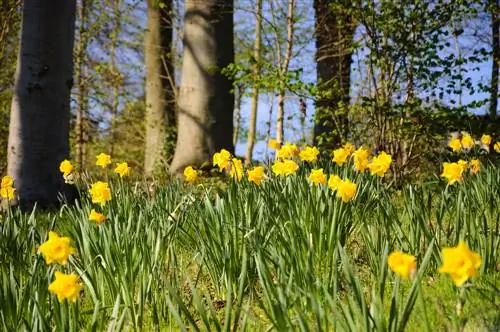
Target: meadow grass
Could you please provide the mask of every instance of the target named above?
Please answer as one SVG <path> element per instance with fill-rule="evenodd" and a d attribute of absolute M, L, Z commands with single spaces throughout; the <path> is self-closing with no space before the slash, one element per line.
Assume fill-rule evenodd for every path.
<path fill-rule="evenodd" d="M 271 176 L 259 186 L 243 178 L 240 182 L 230 179 L 221 184 L 202 181 L 192 184 L 175 181 L 151 190 L 147 183 L 132 183 L 107 173 L 113 198 L 105 206 L 91 204 L 87 189 L 96 179 L 86 178 L 78 183 L 82 198 L 77 204 L 65 205 L 58 211 L 25 213 L 9 207 L 0 222 L 0 325 L 5 331 L 156 330 L 234 331 L 238 330 L 375 331 L 499 330 L 500 326 L 499 234 L 500 216 L 500 168 L 486 163 L 477 175 L 465 174 L 463 180 L 450 187 L 438 179 L 396 189 L 379 177 L 327 163 L 322 165 L 326 173 L 338 175 L 357 183 L 356 196 L 346 204 L 326 185 L 314 186 L 306 180 L 312 166 L 302 165 L 296 174 L 285 177 Z M 460 239 L 481 256 L 480 274 L 461 287 L 456 287 L 448 276 L 439 274 L 436 269 L 442 265 L 441 248 L 455 246 Z M 50 229 L 69 238 L 76 252 L 65 266 L 47 265 L 38 250 Z M 84 289 L 76 302 L 60 301 L 47 290 L 56 270 L 77 273 Z M 411 280 L 401 279 L 389 270 L 387 260 L 389 253 L 397 249 L 417 257 L 417 269 Z M 91 208 L 101 211 L 107 218 L 100 226 L 88 220 Z"/>

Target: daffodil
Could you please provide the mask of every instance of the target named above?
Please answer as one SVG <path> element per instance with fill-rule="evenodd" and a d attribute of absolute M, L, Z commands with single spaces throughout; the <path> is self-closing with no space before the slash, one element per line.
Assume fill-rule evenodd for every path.
<path fill-rule="evenodd" d="M 90 190 L 92 201 L 92 203 L 97 203 L 103 205 L 107 202 L 111 200 L 111 191 L 108 185 L 108 183 L 99 181 L 93 184 L 92 185 Z"/>
<path fill-rule="evenodd" d="M 243 166 L 242 161 L 236 158 L 232 158 L 231 164 L 230 167 L 230 176 L 234 179 L 238 181 L 239 181 L 242 179 L 243 175 Z"/>
<path fill-rule="evenodd" d="M 492 139 L 490 135 L 484 134 L 483 134 L 481 138 L 481 141 L 482 145 L 487 146 L 489 146 L 491 143 Z"/>
<path fill-rule="evenodd" d="M 461 240 L 456 247 L 444 248 L 442 252 L 443 265 L 439 268 L 439 272 L 442 273 L 449 274 L 456 286 L 460 287 L 471 277 L 477 276 L 479 268 L 481 264 L 481 257 L 475 252 L 470 250 L 466 244 Z"/>
<path fill-rule="evenodd" d="M 359 172 L 363 172 L 368 168 L 369 162 L 370 152 L 367 148 L 363 147 L 359 147 L 353 154 L 354 166 L 355 170 Z"/>
<path fill-rule="evenodd" d="M 117 174 L 122 178 L 125 176 L 129 176 L 130 172 L 130 167 L 129 167 L 127 162 L 124 162 L 120 163 L 116 163 L 116 167 L 114 171 Z"/>
<path fill-rule="evenodd" d="M 339 183 L 342 181 L 340 177 L 336 175 L 330 175 L 328 182 L 328 185 L 332 191 L 333 191 L 337 190 Z"/>
<path fill-rule="evenodd" d="M 268 143 L 268 147 L 271 149 L 275 150 L 279 150 L 281 146 L 280 142 L 275 139 L 270 139 Z"/>
<path fill-rule="evenodd" d="M 347 152 L 349 156 L 353 154 L 355 152 L 356 148 L 354 145 L 349 142 L 348 142 L 344 144 L 342 148 Z"/>
<path fill-rule="evenodd" d="M 467 171 L 468 167 L 469 167 L 469 163 L 466 161 L 461 159 L 457 161 L 458 164 L 461 168 L 462 166 L 463 172 Z"/>
<path fill-rule="evenodd" d="M 292 160 L 285 160 L 283 161 L 277 161 L 273 164 L 272 169 L 272 170 L 275 175 L 282 176 L 286 176 L 294 174 L 298 169 L 299 168 L 297 164 Z"/>
<path fill-rule="evenodd" d="M 265 178 L 266 178 L 265 174 L 265 170 L 263 166 L 257 166 L 247 172 L 248 180 L 258 185 L 260 185 Z"/>
<path fill-rule="evenodd" d="M 60 164 L 60 165 L 59 169 L 62 174 L 63 172 L 63 176 L 66 177 L 70 175 L 73 172 L 74 168 L 74 167 L 70 161 L 65 159 Z"/>
<path fill-rule="evenodd" d="M 228 150 L 224 149 L 221 150 L 221 151 L 214 154 L 213 159 L 213 165 L 219 167 L 219 171 L 221 171 L 221 172 L 229 166 L 231 158 L 231 154 Z"/>
<path fill-rule="evenodd" d="M 469 150 L 474 147 L 475 143 L 473 138 L 469 134 L 465 134 L 462 136 L 461 143 L 462 147 L 465 149 Z"/>
<path fill-rule="evenodd" d="M 325 174 L 324 173 L 322 168 L 320 169 L 314 169 L 312 170 L 310 176 L 309 174 L 308 180 L 316 186 L 320 184 L 325 184 L 327 183 L 327 179 Z"/>
<path fill-rule="evenodd" d="M 390 254 L 388 258 L 388 264 L 391 270 L 402 278 L 405 279 L 409 279 L 415 273 L 416 267 L 416 260 L 415 256 L 404 253 L 403 252 L 395 251 Z"/>
<path fill-rule="evenodd" d="M 75 252 L 75 250 L 70 244 L 71 241 L 69 237 L 60 237 L 57 233 L 50 231 L 48 240 L 39 246 L 39 251 L 43 256 L 47 264 L 51 264 L 55 263 L 64 265 L 68 262 L 69 256 Z"/>
<path fill-rule="evenodd" d="M 71 302 L 76 302 L 77 299 L 82 288 L 81 284 L 79 284 L 77 275 L 73 274 L 65 274 L 59 271 L 55 271 L 55 280 L 50 284 L 48 288 L 50 292 L 55 294 L 60 302 L 67 300 Z"/>
<path fill-rule="evenodd" d="M 372 175 L 377 175 L 381 177 L 385 177 L 384 176 L 389 169 L 392 162 L 392 156 L 382 151 L 378 156 L 373 158 L 371 162 L 367 165 L 370 170 Z"/>
<path fill-rule="evenodd" d="M 496 142 L 494 145 L 494 150 L 498 153 L 500 153 L 500 142 Z"/>
<path fill-rule="evenodd" d="M 191 183 L 195 182 L 198 178 L 200 173 L 191 166 L 187 166 L 184 170 L 183 173 L 184 177 L 187 182 Z"/>
<path fill-rule="evenodd" d="M 478 159 L 474 159 L 470 161 L 470 165 L 471 171 L 473 174 L 477 174 L 480 170 L 480 165 L 481 167 L 480 161 Z"/>
<path fill-rule="evenodd" d="M 96 165 L 101 167 L 104 168 L 111 164 L 111 156 L 104 153 L 100 153 L 100 154 L 96 156 Z"/>
<path fill-rule="evenodd" d="M 10 176 L 4 176 L 1 181 L 1 188 L 3 188 L 12 187 L 14 182 L 12 177 Z"/>
<path fill-rule="evenodd" d="M 319 155 L 319 150 L 315 147 L 306 147 L 301 151 L 300 152 L 299 156 L 301 160 L 302 161 L 309 162 L 313 162 L 317 160 L 317 156 Z"/>
<path fill-rule="evenodd" d="M 92 221 L 96 222 L 98 224 L 102 223 L 106 218 L 104 215 L 98 212 L 94 209 L 92 209 L 89 215 L 89 220 Z"/>
<path fill-rule="evenodd" d="M 460 152 L 462 145 L 460 139 L 456 138 L 452 139 L 451 139 L 448 145 L 452 150 L 452 151 L 456 152 Z"/>
<path fill-rule="evenodd" d="M 338 148 L 333 151 L 334 156 L 333 159 L 333 163 L 334 161 L 337 165 L 341 166 L 346 162 L 350 155 L 349 151 L 343 148 Z"/>
<path fill-rule="evenodd" d="M 342 201 L 346 203 L 352 199 L 355 196 L 357 188 L 357 184 L 352 182 L 348 179 L 345 180 L 342 180 L 338 183 L 337 188 L 337 196 L 342 199 Z"/>
<path fill-rule="evenodd" d="M 464 169 L 460 164 L 456 163 L 449 163 L 445 162 L 444 164 L 443 162 L 443 172 L 440 176 L 447 179 L 449 185 L 453 185 L 455 183 L 459 181 L 461 181 L 463 175 Z"/>
<path fill-rule="evenodd" d="M 13 200 L 15 197 L 15 193 L 16 189 L 10 186 L 6 187 L 1 187 L 0 190 L 0 196 L 3 198 L 8 200 L 9 201 Z"/>
<path fill-rule="evenodd" d="M 289 158 L 292 158 L 298 155 L 299 151 L 298 147 L 294 144 L 288 142 L 280 148 L 277 153 L 277 158 L 285 159 Z"/>

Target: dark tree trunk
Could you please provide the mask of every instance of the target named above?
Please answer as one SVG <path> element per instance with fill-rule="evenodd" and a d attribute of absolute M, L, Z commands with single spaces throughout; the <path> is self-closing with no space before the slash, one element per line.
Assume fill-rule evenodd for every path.
<path fill-rule="evenodd" d="M 331 5 L 332 1 L 324 0 L 314 0 L 314 5 L 316 16 L 316 47 L 317 79 L 321 93 L 329 92 L 329 95 L 318 96 L 316 100 L 316 108 L 314 132 L 314 143 L 325 153 L 329 152 L 346 139 L 348 132 L 348 108 L 350 100 L 350 78 L 352 47 L 353 34 L 355 29 L 352 18 L 346 11 L 347 6 L 342 6 L 338 3 Z"/>
<path fill-rule="evenodd" d="M 8 172 L 14 179 L 21 206 L 29 209 L 36 203 L 40 207 L 52 206 L 58 203 L 58 194 L 69 194 L 71 188 L 65 184 L 59 169 L 60 162 L 69 156 L 70 93 L 72 88 L 73 52 L 76 0 L 24 0 L 21 44 L 16 75 L 16 86 L 12 104 L 8 150 Z"/>

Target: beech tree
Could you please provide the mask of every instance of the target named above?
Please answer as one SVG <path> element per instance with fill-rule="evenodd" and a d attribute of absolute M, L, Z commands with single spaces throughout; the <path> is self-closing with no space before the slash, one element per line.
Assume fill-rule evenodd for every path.
<path fill-rule="evenodd" d="M 42 207 L 58 204 L 59 194 L 69 195 L 71 187 L 66 185 L 59 170 L 59 163 L 69 156 L 70 93 L 73 83 L 72 75 L 73 65 L 73 52 L 76 0 L 25 0 L 23 8 L 21 43 L 16 74 L 15 92 L 12 100 L 8 149 L 8 174 L 14 178 L 20 205 L 29 209 L 35 204 Z"/>
<path fill-rule="evenodd" d="M 233 116 L 234 96 L 231 92 L 232 88 L 232 80 L 220 72 L 234 60 L 233 21 L 233 0 L 209 0 L 205 1 L 191 0 L 186 0 L 185 5 L 182 70 L 178 106 L 178 132 L 176 149 L 170 169 L 170 173 L 180 173 L 188 165 L 199 166 L 210 161 L 213 153 L 223 148 L 233 152 Z"/>

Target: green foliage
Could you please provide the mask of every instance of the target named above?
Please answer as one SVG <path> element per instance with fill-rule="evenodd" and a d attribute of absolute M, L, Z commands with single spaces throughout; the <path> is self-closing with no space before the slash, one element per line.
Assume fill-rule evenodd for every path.
<path fill-rule="evenodd" d="M 358 184 L 357 197 L 345 204 L 328 188 L 311 186 L 305 178 L 311 169 L 303 165 L 297 175 L 284 178 L 271 177 L 259 187 L 244 179 L 239 184 L 231 180 L 225 187 L 202 182 L 195 185 L 186 185 L 176 181 L 152 191 L 146 183 L 132 183 L 110 176 L 113 199 L 105 206 L 91 205 L 87 193 L 92 177 L 78 182 L 82 198 L 79 203 L 48 214 L 24 214 L 14 209 L 7 210 L 0 221 L 0 279 L 0 324 L 6 330 L 104 330 L 238 330 L 288 330 L 395 331 L 423 329 L 427 324 L 430 330 L 455 327 L 453 320 L 444 321 L 437 316 L 454 317 L 456 296 L 450 278 L 438 277 L 435 270 L 441 265 L 440 248 L 457 244 L 458 239 L 464 239 L 482 258 L 480 273 L 468 286 L 468 300 L 460 317 L 469 319 L 466 324 L 473 329 L 493 324 L 498 315 L 493 306 L 497 300 L 485 298 L 483 294 L 498 294 L 498 278 L 500 170 L 492 165 L 485 165 L 478 175 L 466 175 L 464 181 L 449 188 L 436 181 L 409 186 L 397 191 L 368 174 L 356 174 L 348 167 L 339 167 L 328 163 L 320 165 L 329 173 L 349 178 Z M 76 252 L 65 267 L 47 266 L 36 248 L 46 240 L 48 229 L 70 237 Z M 73 271 L 80 276 L 84 289 L 76 304 L 60 303 L 47 289 L 55 270 Z M 392 250 L 400 250 L 417 256 L 418 269 L 412 281 L 400 280 L 387 269 L 387 255 Z M 108 218 L 99 226 L 87 219 L 92 207 L 100 211 Z"/>

